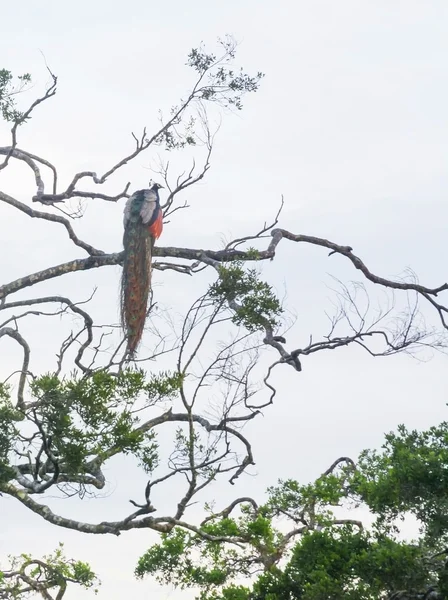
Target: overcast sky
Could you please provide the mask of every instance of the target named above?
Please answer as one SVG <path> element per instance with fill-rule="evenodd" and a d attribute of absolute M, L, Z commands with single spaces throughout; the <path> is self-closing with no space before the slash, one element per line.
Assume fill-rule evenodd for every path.
<path fill-rule="evenodd" d="M 242 114 L 224 116 L 208 178 L 184 194 L 192 209 L 177 214 L 164 231 L 162 245 L 220 248 L 223 239 L 254 232 L 275 213 L 283 193 L 286 205 L 280 225 L 293 232 L 319 236 L 352 246 L 374 272 L 393 279 L 411 267 L 424 285 L 435 286 L 447 281 L 446 264 L 448 115 L 447 54 L 448 4 L 443 0 L 279 0 L 275 2 L 248 0 L 170 2 L 81 0 L 75 3 L 45 0 L 4 4 L 0 23 L 0 68 L 31 73 L 38 93 L 48 80 L 41 52 L 59 78 L 58 95 L 41 107 L 20 134 L 19 146 L 57 163 L 63 187 L 75 172 L 85 169 L 102 172 L 133 147 L 130 131 L 156 127 L 159 107 L 166 111 L 186 92 L 194 79 L 184 64 L 188 51 L 202 41 L 212 46 L 216 38 L 230 32 L 239 41 L 238 60 L 247 70 L 267 73 L 259 92 L 246 99 Z M 280 392 L 274 405 L 248 430 L 254 445 L 256 467 L 232 489 L 223 481 L 213 492 L 223 502 L 236 494 L 258 496 L 280 476 L 307 481 L 319 475 L 339 455 L 355 456 L 363 448 L 381 445 L 382 435 L 404 421 L 409 427 L 427 427 L 446 419 L 446 357 L 438 355 L 423 364 L 405 356 L 373 359 L 357 350 L 317 355 L 305 361 L 302 375 L 284 370 L 276 377 Z M 47 553 L 64 540 L 67 554 L 89 561 L 104 581 L 98 598 L 192 598 L 194 594 L 162 588 L 149 579 L 137 583 L 131 574 L 138 558 L 156 537 L 145 531 L 129 532 L 118 538 L 87 536 L 53 527 L 9 498 L 0 498 L 0 557 L 20 552 Z M 275 261 L 262 269 L 298 320 L 287 341 L 303 345 L 311 333 L 325 334 L 325 310 L 331 310 L 330 274 L 346 281 L 359 277 L 341 256 L 328 257 L 324 250 L 283 243 Z M 60 230 L 0 206 L 2 283 L 71 258 L 83 257 Z M 128 499 L 141 497 L 144 477 L 123 460 L 116 460 L 108 469 L 108 499 L 79 502 L 44 500 L 64 513 L 91 522 L 122 518 L 129 509 Z M 111 267 L 75 274 L 39 285 L 39 294 L 58 293 L 87 298 L 96 284 L 95 308 L 105 322 L 116 318 L 119 268 Z M 115 206 L 89 200 L 86 216 L 76 227 L 82 237 L 106 251 L 120 251 L 123 201 Z M 195 283 L 158 271 L 153 278 L 160 301 L 181 312 L 186 308 L 180 289 L 190 298 Z M 15 165 L 0 174 L 0 189 L 30 204 L 34 183 L 24 165 Z M 47 369 L 55 350 L 56 334 L 42 335 L 42 324 L 35 321 L 25 327 L 34 342 L 33 372 Z M 122 175 L 117 176 L 107 189 L 119 191 L 128 178 L 134 190 L 146 186 L 156 153 L 142 156 Z M 17 367 L 20 355 L 14 345 L 2 338 L 1 378 Z M 0 128 L 0 145 L 10 144 L 6 127 Z M 180 155 L 176 163 L 188 169 L 190 157 Z M 76 588 L 67 598 L 84 597 Z"/>

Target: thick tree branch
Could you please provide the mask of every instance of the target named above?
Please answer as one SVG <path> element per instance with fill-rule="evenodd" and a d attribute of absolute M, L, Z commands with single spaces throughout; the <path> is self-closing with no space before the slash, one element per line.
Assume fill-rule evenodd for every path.
<path fill-rule="evenodd" d="M 32 286 L 36 284 L 68 273 L 96 268 L 108 265 L 117 265 L 122 263 L 122 253 L 98 255 L 89 257 L 86 259 L 79 259 L 67 262 L 21 278 L 0 287 L 0 299 L 5 297 L 10 294 L 19 290 Z"/>
<path fill-rule="evenodd" d="M 189 523 L 169 517 L 158 517 L 156 518 L 149 516 L 139 520 L 127 517 L 120 521 L 104 522 L 96 524 L 88 523 L 83 522 L 56 515 L 48 506 L 38 503 L 27 493 L 17 488 L 12 483 L 0 483 L 0 492 L 7 494 L 15 498 L 33 512 L 37 514 L 47 521 L 55 525 L 84 533 L 97 534 L 107 534 L 120 535 L 121 532 L 133 529 L 152 529 L 161 533 L 167 533 L 177 526 L 188 530 L 199 535 L 206 540 L 220 542 L 226 542 L 234 544 L 245 541 L 240 537 L 218 536 L 214 536 L 202 531 L 199 527 L 194 526 Z"/>
<path fill-rule="evenodd" d="M 236 260 L 250 261 L 274 259 L 276 248 L 282 238 L 294 241 L 316 245 L 330 249 L 332 254 L 340 254 L 344 256 L 372 282 L 390 289 L 411 290 L 415 291 L 421 295 L 437 309 L 444 327 L 448 329 L 448 325 L 444 319 L 444 314 L 448 313 L 448 308 L 436 302 L 433 297 L 448 289 L 447 283 L 435 288 L 429 288 L 413 282 L 398 282 L 377 276 L 370 272 L 361 259 L 353 254 L 351 247 L 339 245 L 325 239 L 312 236 L 290 234 L 285 230 L 276 229 L 271 232 L 272 240 L 267 249 L 259 252 L 254 257 L 254 253 L 240 250 L 206 250 L 190 248 L 158 247 L 154 248 L 154 256 L 159 257 L 183 259 L 210 265 L 216 267 L 220 263 Z M 21 278 L 8 284 L 0 286 L 0 299 L 12 293 L 34 284 L 72 272 L 91 269 L 109 265 L 117 265 L 122 263 L 122 252 L 111 254 L 94 254 L 89 258 L 70 261 Z M 271 330 L 271 338 L 267 334 L 267 339 L 271 346 L 280 344 L 274 337 Z M 290 354 L 277 347 L 282 357 L 285 361 Z M 85 244 L 95 253 L 101 252 Z"/>

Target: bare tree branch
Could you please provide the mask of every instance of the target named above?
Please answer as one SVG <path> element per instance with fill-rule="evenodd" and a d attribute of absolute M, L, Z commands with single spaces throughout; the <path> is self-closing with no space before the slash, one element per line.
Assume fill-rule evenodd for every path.
<path fill-rule="evenodd" d="M 59 223 L 65 227 L 70 238 L 75 245 L 83 249 L 91 256 L 97 256 L 106 254 L 102 251 L 97 249 L 78 238 L 75 233 L 69 221 L 63 217 L 44 212 L 33 210 L 25 204 L 0 191 L 0 200 L 28 215 L 29 217 L 41 219 L 52 222 Z"/>
<path fill-rule="evenodd" d="M 52 79 L 52 83 L 47 89 L 43 96 L 35 100 L 25 112 L 15 121 L 11 130 L 12 142 L 8 152 L 7 151 L 4 161 L 0 165 L 0 170 L 5 169 L 8 165 L 10 159 L 17 146 L 17 130 L 20 125 L 29 119 L 34 109 L 40 104 L 56 94 L 57 77 L 48 69 Z"/>
<path fill-rule="evenodd" d="M 291 241 L 308 243 L 328 248 L 332 251 L 329 255 L 336 254 L 341 254 L 350 260 L 356 269 L 360 270 L 369 281 L 387 288 L 403 290 L 412 290 L 419 293 L 437 308 L 444 328 L 448 328 L 443 316 L 448 312 L 448 308 L 437 303 L 431 296 L 437 296 L 442 292 L 448 290 L 448 283 L 445 283 L 435 288 L 429 288 L 416 283 L 408 282 L 400 282 L 389 280 L 373 274 L 359 257 L 353 254 L 353 249 L 349 246 L 342 246 L 322 238 L 318 238 L 311 236 L 293 234 L 283 229 L 276 229 L 271 232 L 272 240 L 266 254 L 271 254 L 275 252 L 275 248 L 283 238 Z"/>

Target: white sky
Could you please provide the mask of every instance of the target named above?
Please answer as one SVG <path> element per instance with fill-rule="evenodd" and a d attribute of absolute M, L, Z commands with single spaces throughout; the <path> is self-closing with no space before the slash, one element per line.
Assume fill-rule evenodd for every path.
<path fill-rule="evenodd" d="M 280 225 L 294 232 L 315 235 L 353 246 L 374 273 L 394 278 L 411 266 L 425 285 L 436 286 L 446 281 L 448 88 L 447 83 L 448 7 L 445 1 L 333 0 L 190 2 L 103 1 L 70 3 L 42 0 L 38 2 L 7 3 L 2 9 L 0 28 L 0 68 L 33 73 L 37 92 L 48 81 L 40 50 L 59 79 L 58 95 L 38 110 L 32 120 L 20 133 L 19 145 L 58 164 L 62 188 L 75 172 L 85 169 L 103 171 L 132 148 L 131 131 L 155 127 L 159 107 L 167 111 L 188 89 L 192 79 L 184 64 L 187 52 L 202 40 L 212 45 L 217 37 L 230 32 L 241 42 L 237 59 L 248 70 L 266 72 L 260 92 L 247 98 L 242 114 L 225 116 L 217 141 L 212 169 L 206 179 L 184 195 L 193 208 L 180 214 L 166 228 L 160 245 L 221 248 L 221 240 L 254 231 L 275 213 L 282 193 L 287 203 Z M 426 427 L 446 419 L 446 359 L 442 355 L 422 364 L 404 356 L 375 360 L 359 352 L 343 350 L 306 359 L 300 376 L 285 368 L 276 378 L 280 391 L 275 404 L 248 431 L 254 446 L 257 477 L 242 477 L 232 490 L 224 481 L 213 490 L 223 503 L 237 494 L 259 495 L 279 477 L 314 478 L 339 455 L 355 455 L 365 447 L 381 445 L 382 434 L 404 421 L 409 427 Z M 0 556 L 22 552 L 47 553 L 63 540 L 68 555 L 88 560 L 104 581 L 98 598 L 192 598 L 194 594 L 161 588 L 151 580 L 136 582 L 131 575 L 137 559 L 155 538 L 149 531 L 126 532 L 120 538 L 87 536 L 52 527 L 8 497 L 0 500 Z M 305 343 L 310 333 L 324 334 L 324 311 L 329 309 L 331 274 L 347 281 L 358 276 L 342 257 L 329 258 L 324 250 L 283 242 L 274 263 L 264 266 L 264 272 L 299 318 L 287 341 L 293 346 Z M 26 218 L 0 205 L 2 283 L 70 258 L 83 257 L 55 226 Z M 128 499 L 142 495 L 143 477 L 125 461 L 115 460 L 106 471 L 110 481 L 107 499 L 78 502 L 46 500 L 63 512 L 91 522 L 121 518 L 129 511 Z M 110 267 L 43 283 L 38 292 L 88 296 L 95 284 L 99 287 L 94 306 L 104 322 L 116 319 L 119 268 Z M 87 215 L 76 227 L 81 237 L 109 252 L 121 250 L 122 202 L 115 206 L 89 200 Z M 177 311 L 184 310 L 195 284 L 178 276 L 158 272 L 154 275 L 157 294 Z M 34 184 L 25 166 L 16 164 L 0 175 L 1 190 L 30 203 Z M 44 325 L 34 320 L 26 330 L 35 342 L 32 371 L 45 370 L 54 351 L 57 333 L 42 335 Z M 106 188 L 118 192 L 129 178 L 135 190 L 147 184 L 152 155 L 148 153 Z M 3 340 L 1 377 L 16 368 L 19 355 L 13 344 Z M 6 128 L 0 129 L 0 146 L 10 143 Z M 67 598 L 84 597 L 76 588 Z"/>

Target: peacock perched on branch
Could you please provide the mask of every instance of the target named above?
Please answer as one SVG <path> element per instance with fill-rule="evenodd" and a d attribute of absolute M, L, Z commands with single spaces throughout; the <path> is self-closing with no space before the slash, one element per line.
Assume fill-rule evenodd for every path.
<path fill-rule="evenodd" d="M 121 285 L 121 321 L 124 332 L 127 338 L 127 354 L 131 359 L 135 354 L 143 333 L 147 312 L 147 307 L 151 284 L 151 273 L 152 253 L 155 241 L 160 237 L 163 227 L 163 214 L 160 206 L 159 189 L 164 187 L 157 183 L 150 182 L 150 188 L 136 191 L 128 200 L 124 210 L 124 235 L 123 239 L 124 251 L 123 267 Z"/>

